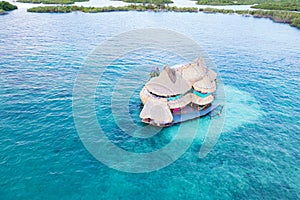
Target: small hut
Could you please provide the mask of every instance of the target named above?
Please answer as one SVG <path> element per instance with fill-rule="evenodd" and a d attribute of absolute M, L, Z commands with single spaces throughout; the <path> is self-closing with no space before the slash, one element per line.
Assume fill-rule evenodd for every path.
<path fill-rule="evenodd" d="M 141 100 L 144 106 L 140 114 L 140 116 L 143 122 L 158 126 L 167 126 L 181 122 L 179 115 L 186 115 L 190 113 L 194 114 L 190 116 L 196 116 L 200 117 L 212 111 L 211 104 L 214 100 L 214 93 L 217 87 L 216 80 L 217 74 L 206 66 L 204 61 L 200 56 L 197 60 L 191 63 L 181 65 L 177 65 L 170 67 L 167 64 L 158 76 L 151 78 L 144 86 L 140 93 Z M 189 119 L 189 117 L 185 116 L 184 119 Z"/>

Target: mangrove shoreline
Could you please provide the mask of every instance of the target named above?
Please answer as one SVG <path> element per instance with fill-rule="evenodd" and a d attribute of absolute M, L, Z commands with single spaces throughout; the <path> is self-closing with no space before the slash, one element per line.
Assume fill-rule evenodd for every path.
<path fill-rule="evenodd" d="M 90 0 L 17 0 L 17 2 L 26 3 L 31 3 L 38 4 L 42 3 L 45 4 L 61 4 L 65 5 L 70 4 L 74 4 L 76 2 L 85 2 Z"/>
<path fill-rule="evenodd" d="M 270 19 L 275 22 L 280 23 L 285 23 L 297 28 L 300 29 L 300 13 L 295 13 L 295 12 L 271 10 L 267 11 L 263 10 L 231 10 L 223 9 L 207 8 L 201 9 L 189 7 L 163 6 L 158 6 L 148 4 L 150 5 L 133 5 L 117 7 L 110 6 L 106 7 L 94 7 L 72 6 L 43 6 L 35 7 L 27 9 L 28 12 L 45 13 L 69 13 L 74 11 L 78 11 L 86 13 L 112 12 L 119 11 L 143 11 L 166 12 L 196 12 L 213 13 L 234 14 L 238 14 L 244 16 L 251 16 L 259 18 L 266 18 Z"/>
<path fill-rule="evenodd" d="M 0 15 L 8 14 L 6 13 L 9 11 L 11 11 L 17 9 L 17 6 L 13 5 L 8 2 L 4 1 L 0 1 Z"/>

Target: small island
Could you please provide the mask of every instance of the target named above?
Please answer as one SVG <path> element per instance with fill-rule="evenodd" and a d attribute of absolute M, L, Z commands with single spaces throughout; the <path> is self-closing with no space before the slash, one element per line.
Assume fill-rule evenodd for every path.
<path fill-rule="evenodd" d="M 261 3 L 250 7 L 253 8 L 257 9 L 274 10 L 278 10 L 295 11 L 300 11 L 300 2 L 291 2 L 280 1 L 276 2 L 273 2 Z"/>
<path fill-rule="evenodd" d="M 198 0 L 197 3 L 199 5 L 216 5 L 214 6 L 221 5 L 253 5 L 250 7 L 255 9 L 272 10 L 276 10 L 295 11 L 300 11 L 300 1 L 298 0 L 280 0 L 276 1 L 272 0 L 239 0 L 235 1 L 231 0 Z"/>
<path fill-rule="evenodd" d="M 197 3 L 199 5 L 252 5 L 257 3 L 262 0 L 198 0 Z"/>
<path fill-rule="evenodd" d="M 262 6 L 261 9 L 269 9 L 273 7 L 275 4 L 276 10 L 281 10 L 281 8 L 286 7 L 288 7 L 299 6 L 300 2 L 297 0 L 276 0 L 278 1 L 270 0 L 197 0 L 197 4 L 200 5 L 254 5 L 253 8 L 261 8 L 255 6 Z"/>
<path fill-rule="evenodd" d="M 81 2 L 90 1 L 88 0 L 17 0 L 17 2 L 26 3 L 32 3 L 41 4 L 39 3 L 48 4 L 74 4 L 76 2 Z"/>
<path fill-rule="evenodd" d="M 146 4 L 162 5 L 173 3 L 173 1 L 171 0 L 122 0 L 123 2 L 132 3 L 141 3 L 145 5 Z"/>
<path fill-rule="evenodd" d="M 74 11 L 79 11 L 87 13 L 109 12 L 120 11 L 144 11 L 165 12 L 171 12 L 169 11 L 178 12 L 199 12 L 199 8 L 187 7 L 184 8 L 180 7 L 172 6 L 156 5 L 152 4 L 142 5 L 138 5 L 130 4 L 132 5 L 115 7 L 114 6 L 100 7 L 94 7 L 72 6 L 41 6 L 30 8 L 27 10 L 28 12 L 49 13 L 68 13 Z"/>
<path fill-rule="evenodd" d="M 238 14 L 244 16 L 252 16 L 258 18 L 266 18 L 270 19 L 274 22 L 279 23 L 285 23 L 289 24 L 289 25 L 297 28 L 300 29 L 300 13 L 296 12 L 283 11 L 273 10 L 233 10 L 221 9 L 207 8 L 205 9 L 200 9 L 200 11 L 207 13 L 214 13 L 233 14 Z"/>
<path fill-rule="evenodd" d="M 11 11 L 17 9 L 17 6 L 13 5 L 8 2 L 4 1 L 0 1 L 0 15 L 6 14 L 8 12 L 6 11 Z"/>

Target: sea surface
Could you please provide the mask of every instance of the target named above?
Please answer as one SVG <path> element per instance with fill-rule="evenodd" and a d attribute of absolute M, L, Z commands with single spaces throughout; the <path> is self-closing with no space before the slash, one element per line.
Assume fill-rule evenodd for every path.
<path fill-rule="evenodd" d="M 25 9 L 20 9 L 0 17 L 0 171 L 0 199 L 300 199 L 300 72 L 300 31 L 285 24 L 274 23 L 267 19 L 259 19 L 234 15 L 191 13 L 117 12 L 89 14 L 77 12 L 65 14 L 47 14 L 27 13 Z M 142 28 L 161 28 L 177 32 L 197 42 L 207 53 L 218 69 L 225 87 L 226 95 L 226 117 L 224 127 L 219 139 L 213 150 L 206 157 L 199 159 L 198 154 L 205 137 L 205 131 L 210 121 L 209 117 L 199 119 L 195 122 L 203 125 L 203 129 L 199 130 L 193 143 L 181 157 L 170 165 L 157 171 L 146 173 L 127 173 L 111 169 L 94 158 L 85 148 L 75 127 L 72 106 L 73 88 L 78 72 L 91 52 L 107 39 L 125 32 Z M 107 80 L 106 87 L 99 85 L 95 101 L 95 110 L 99 121 L 113 143 L 128 151 L 145 152 L 156 150 L 171 142 L 178 127 L 167 128 L 146 141 L 134 140 L 119 129 L 113 118 L 109 105 L 115 83 L 123 74 L 122 65 L 134 70 L 136 66 L 151 65 L 162 67 L 168 62 L 174 64 L 182 60 L 171 55 L 149 50 L 134 52 L 137 56 L 126 54 L 107 68 L 104 76 Z M 140 108 L 138 94 L 141 87 L 140 82 L 146 81 L 149 68 L 145 68 L 144 80 L 136 80 L 131 87 L 135 87 L 136 91 L 129 100 L 129 107 L 132 119 L 135 123 L 139 123 L 138 113 Z"/>

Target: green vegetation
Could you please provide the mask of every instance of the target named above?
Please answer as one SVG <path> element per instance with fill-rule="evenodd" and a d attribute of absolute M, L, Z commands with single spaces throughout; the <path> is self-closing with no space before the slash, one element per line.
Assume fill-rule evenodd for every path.
<path fill-rule="evenodd" d="M 72 4 L 76 2 L 90 1 L 88 0 L 17 0 L 18 2 L 27 3 L 38 3 L 49 4 Z M 170 0 L 123 0 L 124 2 L 133 3 L 141 3 L 145 5 L 148 4 L 161 5 L 159 6 L 171 3 L 174 3 Z"/>
<path fill-rule="evenodd" d="M 263 3 L 256 5 L 250 7 L 252 8 L 258 9 L 275 10 L 279 10 L 296 11 L 300 11 L 300 1 L 298 2 L 277 2 L 267 3 Z"/>
<path fill-rule="evenodd" d="M 133 5 L 117 7 L 110 6 L 106 7 L 93 7 L 73 6 L 42 6 L 30 8 L 27 10 L 28 12 L 49 13 L 66 13 L 74 11 L 79 11 L 89 13 L 105 12 L 122 11 L 152 11 L 159 12 L 164 11 L 185 12 L 198 12 L 198 8 L 182 8 L 166 6 L 162 6 L 147 4 L 149 5 Z"/>
<path fill-rule="evenodd" d="M 133 3 L 141 3 L 145 5 L 146 4 L 162 5 L 169 4 L 169 3 L 173 3 L 173 1 L 169 0 L 123 0 L 124 2 Z"/>
<path fill-rule="evenodd" d="M 230 14 L 234 13 L 239 14 L 245 16 L 251 16 L 259 18 L 268 18 L 275 22 L 280 23 L 285 23 L 289 24 L 294 27 L 296 27 L 300 29 L 300 13 L 285 11 L 275 11 L 269 10 L 271 11 L 259 10 L 250 10 L 252 11 L 246 10 L 236 10 L 238 11 L 222 9 L 208 8 L 204 8 L 206 9 L 200 9 L 198 10 L 207 13 L 219 13 Z"/>
<path fill-rule="evenodd" d="M 6 12 L 4 11 L 11 11 L 17 9 L 17 6 L 13 5 L 8 2 L 4 1 L 0 1 L 0 13 L 2 13 L 2 14 Z"/>
<path fill-rule="evenodd" d="M 236 11 L 228 9 L 224 9 L 208 8 L 203 8 L 205 9 L 200 8 L 199 10 L 200 12 L 209 13 L 217 13 L 230 14 L 234 14 L 235 12 Z"/>
<path fill-rule="evenodd" d="M 269 6 L 274 4 L 281 5 L 288 4 L 286 5 L 293 4 L 298 4 L 299 6 L 300 1 L 298 0 L 197 0 L 197 4 L 206 5 L 246 5 L 261 4 L 265 4 Z M 281 10 L 283 9 L 279 9 L 277 10 Z"/>
<path fill-rule="evenodd" d="M 280 23 L 287 23 L 291 25 L 300 29 L 300 13 L 284 11 L 275 11 L 269 10 L 271 11 L 258 10 L 254 10 L 248 11 L 242 10 L 244 11 L 236 11 L 237 14 L 247 15 L 251 15 L 258 18 L 268 18 L 275 22 Z"/>
<path fill-rule="evenodd" d="M 41 6 L 37 7 L 30 8 L 26 11 L 30 12 L 45 13 L 68 13 L 74 11 L 79 11 L 89 13 L 103 12 L 122 11 L 128 11 L 129 9 L 125 7 L 111 7 L 113 6 L 105 7 L 92 7 L 74 6 Z"/>
<path fill-rule="evenodd" d="M 17 0 L 18 2 L 27 3 L 34 3 L 41 4 L 39 3 L 48 4 L 72 4 L 76 2 L 90 1 L 88 0 Z"/>
<path fill-rule="evenodd" d="M 198 0 L 197 3 L 197 4 L 204 5 L 251 5 L 259 2 L 260 1 L 265 1 L 263 0 Z"/>
<path fill-rule="evenodd" d="M 3 15 L 7 13 L 2 9 L 0 9 L 0 15 Z"/>

